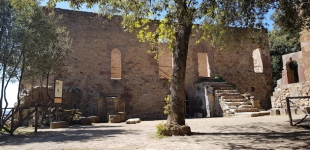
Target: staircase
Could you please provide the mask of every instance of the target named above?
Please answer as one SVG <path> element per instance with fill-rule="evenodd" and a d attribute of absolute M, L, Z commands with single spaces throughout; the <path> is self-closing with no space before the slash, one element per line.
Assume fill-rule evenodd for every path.
<path fill-rule="evenodd" d="M 220 106 L 222 110 L 223 116 L 233 116 L 250 117 L 254 117 L 266 115 L 268 115 L 271 113 L 268 111 L 261 111 L 257 108 L 254 108 L 252 104 L 249 99 L 243 96 L 236 88 L 236 87 L 229 83 L 224 82 L 221 87 L 217 87 L 214 92 L 216 102 L 218 100 Z"/>
<path fill-rule="evenodd" d="M 249 99 L 244 96 L 239 92 L 234 84 L 226 82 L 219 82 L 212 79 L 204 78 L 199 80 L 195 84 L 197 88 L 196 95 L 196 96 L 203 100 L 205 96 L 207 114 L 211 114 L 210 115 L 206 117 L 234 116 L 249 117 L 254 117 L 266 115 L 268 115 L 271 113 L 268 111 L 260 111 L 259 108 L 254 108 L 254 107 Z M 201 89 L 205 89 L 206 90 L 201 90 Z"/>

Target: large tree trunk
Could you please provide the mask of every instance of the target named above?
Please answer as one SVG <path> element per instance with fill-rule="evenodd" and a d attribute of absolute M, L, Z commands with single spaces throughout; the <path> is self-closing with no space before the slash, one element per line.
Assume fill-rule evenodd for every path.
<path fill-rule="evenodd" d="M 188 50 L 189 37 L 191 32 L 192 25 L 188 25 L 180 25 L 175 34 L 176 40 L 175 44 L 173 48 L 173 70 L 170 89 L 171 92 L 170 109 L 168 116 L 167 123 L 172 124 L 181 125 L 185 125 L 184 105 L 185 97 L 185 81 L 186 69 L 186 65 Z"/>
<path fill-rule="evenodd" d="M 163 133 L 165 135 L 190 135 L 191 131 L 190 127 L 185 125 L 184 103 L 186 95 L 185 94 L 185 85 L 186 65 L 188 50 L 189 38 L 191 33 L 192 25 L 193 14 L 194 10 L 188 9 L 186 2 L 181 0 L 175 0 L 176 8 L 180 13 L 176 16 L 177 20 L 175 26 L 175 40 L 173 50 L 173 74 L 172 72 L 170 91 L 171 92 L 170 101 L 170 106 L 166 126 L 165 124 L 165 129 Z"/>

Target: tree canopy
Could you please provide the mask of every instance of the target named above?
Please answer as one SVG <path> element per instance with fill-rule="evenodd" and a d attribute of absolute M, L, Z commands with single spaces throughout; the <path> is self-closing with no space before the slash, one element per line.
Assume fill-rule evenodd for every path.
<path fill-rule="evenodd" d="M 282 61 L 282 55 L 284 55 L 290 53 L 296 52 L 301 50 L 300 43 L 299 34 L 295 34 L 295 36 L 293 36 L 284 30 L 279 29 L 275 29 L 269 33 L 269 40 L 270 52 L 272 69 L 273 81 L 275 87 L 277 83 L 277 80 L 281 78 L 282 76 L 283 64 Z"/>
<path fill-rule="evenodd" d="M 283 64 L 282 59 L 282 55 L 299 51 L 301 50 L 300 39 L 300 38 L 299 34 L 300 30 L 292 30 L 290 31 L 278 24 L 279 23 L 275 20 L 279 20 L 281 16 L 280 17 L 281 14 L 278 10 L 271 15 L 271 19 L 276 22 L 273 24 L 274 28 L 275 29 L 268 34 L 269 40 L 269 44 L 270 50 L 271 60 L 273 79 L 273 86 L 276 86 L 277 82 L 277 80 L 281 78 L 282 76 Z"/>
<path fill-rule="evenodd" d="M 70 52 L 70 41 L 63 27 L 58 27 L 55 22 L 55 19 L 52 14 L 49 15 L 44 12 L 43 9 L 36 0 L 0 0 L 0 70 L 1 76 L 0 118 L 1 122 L 0 127 L 1 128 L 8 118 L 5 118 L 2 112 L 6 110 L 8 106 L 8 101 L 6 97 L 6 89 L 8 85 L 13 79 L 19 81 L 19 87 L 21 87 L 21 82 L 25 79 L 40 77 L 46 77 L 50 73 L 55 73 L 62 67 L 65 62 L 67 54 Z M 20 107 L 19 92 L 17 96 L 18 102 L 17 107 Z"/>
<path fill-rule="evenodd" d="M 276 25 L 286 32 L 287 32 L 292 35 L 293 35 L 297 32 L 298 33 L 303 30 L 309 30 L 310 28 L 310 1 L 308 0 L 275 0 L 274 6 L 275 10 L 276 17 L 274 17 L 274 21 Z"/>

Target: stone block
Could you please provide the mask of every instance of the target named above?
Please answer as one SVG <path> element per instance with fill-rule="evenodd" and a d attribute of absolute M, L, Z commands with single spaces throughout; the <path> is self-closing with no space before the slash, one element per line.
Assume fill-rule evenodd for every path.
<path fill-rule="evenodd" d="M 91 116 L 87 117 L 90 118 L 92 124 L 93 123 L 98 123 L 99 121 L 99 117 L 97 116 Z"/>
<path fill-rule="evenodd" d="M 239 108 L 234 110 L 236 111 L 234 112 L 258 112 L 260 111 L 256 108 Z"/>
<path fill-rule="evenodd" d="M 270 110 L 270 115 L 275 116 L 276 115 L 280 115 L 280 110 L 276 108 Z"/>
<path fill-rule="evenodd" d="M 235 117 L 258 117 L 259 115 L 259 113 L 257 112 L 241 112 L 239 113 L 235 113 Z"/>
<path fill-rule="evenodd" d="M 241 105 L 237 108 L 253 108 L 253 106 L 251 105 Z"/>
<path fill-rule="evenodd" d="M 142 122 L 141 121 L 141 119 L 139 118 L 131 118 L 133 119 L 128 119 L 126 122 L 126 124 L 134 124 Z"/>
<path fill-rule="evenodd" d="M 123 122 L 126 120 L 126 112 L 118 112 L 118 115 L 120 115 L 120 121 Z"/>
<path fill-rule="evenodd" d="M 65 121 L 61 121 L 59 122 L 51 122 L 50 125 L 50 129 L 63 128 L 68 128 L 69 126 L 69 122 Z"/>
<path fill-rule="evenodd" d="M 259 117 L 260 116 L 270 115 L 270 111 L 260 111 L 259 113 Z"/>
<path fill-rule="evenodd" d="M 14 119 L 13 124 L 14 127 L 18 127 L 19 125 L 19 121 L 16 119 Z M 7 124 L 10 129 L 11 125 L 11 120 L 7 120 L 6 122 L 6 126 Z"/>
<path fill-rule="evenodd" d="M 279 108 L 280 114 L 281 115 L 287 115 L 288 113 L 287 114 L 287 109 L 285 108 Z"/>
<path fill-rule="evenodd" d="M 282 94 L 278 91 L 274 91 L 276 92 L 273 92 L 273 97 L 278 97 Z"/>
<path fill-rule="evenodd" d="M 92 123 L 92 118 L 86 117 L 80 117 L 81 123 L 83 125 L 91 125 Z"/>
<path fill-rule="evenodd" d="M 109 115 L 109 123 L 120 123 L 120 115 Z"/>
<path fill-rule="evenodd" d="M 310 106 L 306 106 L 305 108 L 304 106 L 304 110 L 308 113 L 310 113 Z"/>
<path fill-rule="evenodd" d="M 254 108 L 261 108 L 260 103 L 260 101 L 256 100 L 251 100 L 251 103 Z"/>

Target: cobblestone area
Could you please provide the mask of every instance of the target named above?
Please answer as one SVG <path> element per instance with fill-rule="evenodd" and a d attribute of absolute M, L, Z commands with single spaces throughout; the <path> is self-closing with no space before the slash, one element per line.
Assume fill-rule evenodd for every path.
<path fill-rule="evenodd" d="M 78 126 L 65 129 L 38 129 L 39 133 L 34 134 L 9 136 L 0 134 L 0 149 L 10 150 L 19 149 L 25 149 L 29 150 L 36 149 L 40 150 L 53 149 L 75 150 L 80 149 L 101 149 L 124 150 L 138 149 L 149 150 L 178 149 L 188 150 L 217 149 L 310 149 L 310 130 L 302 127 L 289 127 L 288 116 L 264 116 L 262 117 L 240 118 L 232 117 L 214 118 L 187 119 L 186 122 L 192 129 L 193 135 L 189 136 L 171 137 L 167 137 L 160 139 L 154 136 L 155 130 L 155 126 L 165 120 L 147 121 L 143 121 L 138 124 L 128 124 L 122 123 L 116 124 L 100 123 L 89 126 Z M 293 116 L 293 119 L 301 118 L 304 116 Z M 304 123 L 309 125 L 310 118 Z M 21 128 L 20 131 L 30 130 Z"/>

